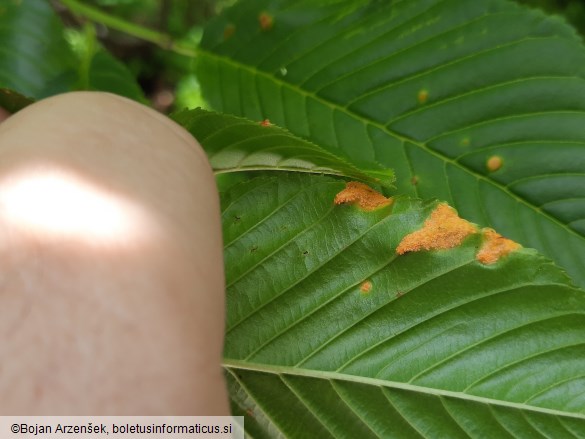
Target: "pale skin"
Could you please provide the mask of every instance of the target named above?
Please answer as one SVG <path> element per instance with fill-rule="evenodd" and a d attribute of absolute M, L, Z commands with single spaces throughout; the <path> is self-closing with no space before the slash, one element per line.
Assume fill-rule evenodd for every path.
<path fill-rule="evenodd" d="M 79 92 L 50 98 L 28 107 L 0 124 L 0 396 L 0 415 L 229 415 L 228 400 L 221 368 L 224 322 L 224 279 L 219 204 L 213 174 L 203 152 L 192 136 L 167 118 L 146 107 L 111 94 Z"/>

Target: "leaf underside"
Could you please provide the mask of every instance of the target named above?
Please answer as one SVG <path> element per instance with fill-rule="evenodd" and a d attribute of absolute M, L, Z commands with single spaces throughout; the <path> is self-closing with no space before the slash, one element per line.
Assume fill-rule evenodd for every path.
<path fill-rule="evenodd" d="M 481 232 L 469 236 L 456 248 L 414 252 L 398 256 L 395 249 L 405 236 L 419 229 L 438 204 L 398 196 L 391 205 L 368 212 L 353 204 L 334 205 L 334 196 L 345 188 L 345 182 L 328 177 L 281 174 L 274 177 L 261 177 L 236 185 L 221 195 L 227 286 L 227 330 L 224 356 L 234 413 L 246 416 L 246 431 L 255 437 L 585 437 L 585 377 L 582 366 L 585 359 L 585 294 L 571 286 L 566 274 L 533 250 L 519 249 L 487 266 L 475 260 L 483 239 Z M 370 284 L 364 293 L 364 281 Z"/>
<path fill-rule="evenodd" d="M 261 0 L 239 3 L 227 10 L 206 29 L 196 66 L 206 98 L 215 109 L 257 120 L 267 119 L 327 149 L 343 151 L 357 163 L 376 161 L 396 171 L 398 193 L 445 200 L 457 208 L 463 218 L 490 227 L 528 247 L 536 248 L 564 267 L 578 284 L 585 287 L 585 50 L 573 30 L 557 18 L 548 17 L 504 0 L 464 0 L 326 1 Z M 492 156 L 501 157 L 501 166 L 489 171 L 487 163 Z M 261 15 L 272 17 L 271 26 L 260 27 Z"/>
<path fill-rule="evenodd" d="M 296 370 L 273 370 L 266 368 L 250 369 L 234 363 L 228 370 L 227 381 L 232 400 L 234 415 L 244 416 L 247 436 L 257 438 L 272 437 L 298 437 L 397 438 L 401 439 L 414 438 L 571 438 L 583 438 L 584 420 L 549 411 L 540 411 L 521 405 L 508 404 L 442 392 L 430 393 L 424 389 L 390 383 L 373 383 L 356 381 L 350 378 L 326 373 L 303 374 Z"/>
<path fill-rule="evenodd" d="M 343 153 L 334 154 L 316 145 L 292 135 L 283 129 L 270 125 L 269 121 L 255 122 L 233 116 L 197 109 L 187 110 L 174 114 L 172 118 L 190 132 L 204 148 L 215 174 L 252 171 L 291 171 L 342 176 L 360 180 L 370 184 L 392 187 L 394 179 L 392 170 L 383 169 L 380 165 L 372 164 L 372 170 L 361 170 L 355 167 Z"/>

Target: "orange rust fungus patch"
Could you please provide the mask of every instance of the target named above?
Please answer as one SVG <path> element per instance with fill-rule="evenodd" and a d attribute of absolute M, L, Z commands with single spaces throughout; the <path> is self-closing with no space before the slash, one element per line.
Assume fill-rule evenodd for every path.
<path fill-rule="evenodd" d="M 486 165 L 488 171 L 492 172 L 496 171 L 501 168 L 502 164 L 503 164 L 503 160 L 501 157 L 497 156 L 492 156 L 487 160 Z"/>
<path fill-rule="evenodd" d="M 476 259 L 483 264 L 492 264 L 498 261 L 503 256 L 505 256 L 521 247 L 519 244 L 509 239 L 505 238 L 492 229 L 487 228 L 482 230 L 484 241 L 479 251 L 476 256 Z"/>
<path fill-rule="evenodd" d="M 372 282 L 370 281 L 364 281 L 360 286 L 360 291 L 365 294 L 369 293 L 371 291 L 372 287 Z"/>
<path fill-rule="evenodd" d="M 262 31 L 268 31 L 272 28 L 274 24 L 274 20 L 272 15 L 271 15 L 266 12 L 261 12 L 258 17 L 259 24 Z"/>
<path fill-rule="evenodd" d="M 337 194 L 334 200 L 334 204 L 357 203 L 359 207 L 367 211 L 370 211 L 380 207 L 388 206 L 392 203 L 392 199 L 384 197 L 383 195 L 363 183 L 351 181 L 346 184 L 346 188 Z"/>
<path fill-rule="evenodd" d="M 225 26 L 223 35 L 224 39 L 225 40 L 229 39 L 234 34 L 236 29 L 234 25 L 233 24 L 229 24 Z"/>
<path fill-rule="evenodd" d="M 264 126 L 270 126 L 272 125 L 269 119 L 265 119 L 259 123 L 261 124 L 259 125 Z"/>
<path fill-rule="evenodd" d="M 427 102 L 429 94 L 428 90 L 424 89 L 422 89 L 418 92 L 417 99 L 420 104 L 423 104 Z"/>
<path fill-rule="evenodd" d="M 407 252 L 414 252 L 422 250 L 449 249 L 457 246 L 469 235 L 477 232 L 476 227 L 458 216 L 455 210 L 446 204 L 439 204 L 426 221 L 421 229 L 414 232 L 404 237 L 398 246 L 396 252 L 401 255 Z"/>

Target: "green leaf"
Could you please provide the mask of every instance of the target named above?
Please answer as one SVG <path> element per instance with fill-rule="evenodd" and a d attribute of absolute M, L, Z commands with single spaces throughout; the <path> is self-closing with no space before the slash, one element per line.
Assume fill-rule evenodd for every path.
<path fill-rule="evenodd" d="M 11 90 L 7 89 L 0 88 L 0 108 L 4 109 L 10 113 L 14 113 L 24 108 L 35 101 Z"/>
<path fill-rule="evenodd" d="M 47 1 L 28 1 L 6 0 L 0 7 L 0 40 L 2 44 L 0 51 L 0 87 L 11 89 L 30 98 L 39 99 L 56 93 L 68 91 L 70 85 L 74 80 L 72 72 L 75 63 L 75 59 L 63 37 L 63 26 Z"/>
<path fill-rule="evenodd" d="M 142 103 L 148 103 L 138 83 L 126 66 L 116 59 L 105 50 L 99 49 L 92 58 L 89 71 L 89 90 L 105 91 L 121 95 Z"/>
<path fill-rule="evenodd" d="M 331 150 L 343 150 L 356 162 L 372 160 L 395 169 L 399 193 L 442 199 L 457 207 L 463 217 L 482 225 L 488 225 L 527 246 L 537 248 L 563 266 L 582 287 L 585 282 L 585 51 L 575 32 L 558 18 L 551 18 L 505 0 L 405 0 L 364 2 L 356 0 L 259 1 L 238 3 L 206 28 L 197 60 L 197 73 L 206 99 L 214 109 L 258 120 L 266 118 L 294 133 Z M 493 155 L 502 158 L 501 168 L 490 171 L 486 164 Z M 272 25 L 261 28 L 260 18 L 270 16 Z"/>
<path fill-rule="evenodd" d="M 585 379 L 583 373 L 585 329 L 585 293 L 573 287 L 562 271 L 532 249 L 517 249 L 492 264 L 479 263 L 477 256 L 486 236 L 475 232 L 454 248 L 396 254 L 402 238 L 420 229 L 439 204 L 398 196 L 390 205 L 367 211 L 353 204 L 334 204 L 335 196 L 346 187 L 343 181 L 321 176 L 279 174 L 275 177 L 257 178 L 231 187 L 222 197 L 222 215 L 225 250 L 227 294 L 227 331 L 224 357 L 234 414 L 246 416 L 245 426 L 251 437 L 502 437 L 585 437 Z"/>
<path fill-rule="evenodd" d="M 36 100 L 53 95 L 78 89 L 108 91 L 142 102 L 146 101 L 136 81 L 123 64 L 102 49 L 92 51 L 90 59 L 82 60 L 77 58 L 64 37 L 64 27 L 55 13 L 46 0 L 30 1 L 7 0 L 0 5 L 0 40 L 3 44 L 0 50 L 0 88 L 11 90 L 32 100 Z"/>
<path fill-rule="evenodd" d="M 202 109 L 184 110 L 171 117 L 188 130 L 202 145 L 216 174 L 264 170 L 273 170 L 328 174 L 348 177 L 391 188 L 394 179 L 392 171 L 371 163 L 372 170 L 361 170 L 355 167 L 342 151 L 333 154 L 312 143 L 294 136 L 281 128 L 271 125 L 269 121 L 255 122 L 237 117 L 211 112 Z"/>

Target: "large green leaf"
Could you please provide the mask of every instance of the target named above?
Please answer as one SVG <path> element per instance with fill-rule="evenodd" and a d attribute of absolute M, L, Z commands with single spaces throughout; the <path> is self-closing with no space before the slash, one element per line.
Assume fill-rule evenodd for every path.
<path fill-rule="evenodd" d="M 529 247 L 535 247 L 562 265 L 582 287 L 585 281 L 585 50 L 573 30 L 561 21 L 504 0 L 405 0 L 364 2 L 360 0 L 259 0 L 238 3 L 207 27 L 199 50 L 197 71 L 206 98 L 215 109 L 259 120 L 267 118 L 295 133 L 331 150 L 342 149 L 357 162 L 375 160 L 396 170 L 398 192 L 445 200 L 457 207 L 463 217 L 479 224 L 489 225 Z M 492 156 L 499 156 L 491 170 L 486 165 Z"/>
<path fill-rule="evenodd" d="M 334 204 L 335 195 L 345 189 L 345 182 L 328 177 L 284 173 L 273 177 L 260 177 L 234 186 L 221 196 L 227 284 L 227 327 L 225 360 L 234 414 L 246 416 L 246 428 L 251 437 L 423 437 L 432 438 L 477 437 L 566 438 L 585 437 L 585 348 L 585 294 L 571 286 L 566 274 L 533 250 L 518 249 L 489 265 L 476 260 L 485 238 L 483 232 L 473 233 L 455 248 L 397 254 L 397 248 L 404 237 L 421 228 L 438 204 L 398 196 L 391 205 L 368 211 L 352 204 Z"/>
<path fill-rule="evenodd" d="M 107 91 L 119 94 L 141 102 L 145 99 L 136 81 L 123 64 L 102 49 L 98 49 L 90 54 L 90 58 L 81 61 L 77 58 L 64 37 L 64 27 L 47 0 L 5 0 L 0 5 L 0 40 L 2 44 L 0 48 L 0 89 L 8 89 L 35 100 L 60 93 L 81 89 Z M 2 99 L 16 110 L 22 107 L 20 102 L 17 106 L 11 96 L 3 95 Z"/>
<path fill-rule="evenodd" d="M 393 173 L 372 162 L 370 170 L 361 170 L 352 165 L 350 161 L 341 150 L 336 154 L 327 151 L 312 143 L 294 136 L 281 128 L 272 126 L 268 120 L 254 122 L 242 118 L 211 112 L 201 109 L 180 111 L 171 117 L 192 133 L 202 145 L 216 174 L 235 172 L 275 170 L 326 174 L 344 176 L 391 188 L 394 179 Z"/>

